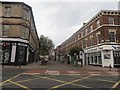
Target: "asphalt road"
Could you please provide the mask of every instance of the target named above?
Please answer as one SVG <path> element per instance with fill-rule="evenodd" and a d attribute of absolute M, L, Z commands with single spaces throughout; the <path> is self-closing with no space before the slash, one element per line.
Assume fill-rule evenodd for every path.
<path fill-rule="evenodd" d="M 11 68 L 6 68 L 6 67 L 2 69 L 2 83 L 1 81 L 0 86 L 2 86 L 2 90 L 42 90 L 60 90 L 58 89 L 62 90 L 65 89 L 70 90 L 77 89 L 81 90 L 79 89 L 98 90 L 120 90 L 120 77 L 116 75 L 90 75 L 86 76 L 76 75 L 52 75 L 44 74 L 44 75 L 37 73 L 23 73 L 29 70 L 35 69 L 38 70 L 38 69 L 42 70 L 46 69 L 44 70 L 50 69 L 50 66 L 52 69 L 55 68 L 55 70 L 57 70 L 57 66 L 59 70 L 61 66 L 64 70 L 64 66 L 68 71 L 69 67 L 74 70 L 79 69 L 79 67 L 75 68 L 77 67 L 74 68 L 70 66 L 63 65 L 56 63 L 56 66 L 54 65 L 53 64 L 43 67 L 42 66 L 37 68 L 36 67 L 38 66 L 33 67 L 29 66 L 24 66 L 27 68 L 22 67 L 22 69 L 17 68 L 19 67 Z M 54 66 L 56 67 L 52 67 Z"/>
<path fill-rule="evenodd" d="M 42 89 L 46 90 L 50 90 L 66 88 L 68 89 L 66 90 L 71 89 L 80 89 L 81 87 L 81 89 L 85 88 L 83 89 L 96 90 L 101 90 L 105 89 L 106 90 L 110 90 L 112 88 L 116 88 L 116 90 L 117 90 L 117 89 L 119 85 L 116 83 L 119 83 L 118 77 L 114 76 L 88 76 L 72 75 L 47 75 L 31 74 L 19 74 L 14 77 L 10 78 L 8 82 L 4 83 L 4 80 L 3 83 L 3 90 L 10 90 L 8 89 L 17 90 L 38 90 Z"/>

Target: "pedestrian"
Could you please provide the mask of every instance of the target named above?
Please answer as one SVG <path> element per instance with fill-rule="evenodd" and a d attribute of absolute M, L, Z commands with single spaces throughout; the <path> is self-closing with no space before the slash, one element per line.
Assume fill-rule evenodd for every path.
<path fill-rule="evenodd" d="M 70 56 L 68 56 L 67 60 L 67 64 L 70 64 Z"/>

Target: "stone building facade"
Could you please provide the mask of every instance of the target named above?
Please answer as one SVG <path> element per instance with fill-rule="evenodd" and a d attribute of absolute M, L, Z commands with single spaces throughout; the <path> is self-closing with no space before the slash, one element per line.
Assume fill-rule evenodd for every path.
<path fill-rule="evenodd" d="M 36 61 L 38 59 L 39 53 L 39 40 L 35 24 L 32 9 L 30 6 L 22 2 L 1 2 L 0 5 L 0 26 L 1 24 L 0 32 L 1 30 L 0 39 L 0 46 L 1 44 L 0 50 L 1 50 L 0 54 L 1 62 L 5 64 L 15 64 L 17 65 L 21 63 L 21 64 L 25 64 Z"/>

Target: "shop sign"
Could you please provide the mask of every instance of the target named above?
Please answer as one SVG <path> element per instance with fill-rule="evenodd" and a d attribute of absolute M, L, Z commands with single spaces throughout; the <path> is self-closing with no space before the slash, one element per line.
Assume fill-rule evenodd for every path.
<path fill-rule="evenodd" d="M 120 45 L 114 46 L 116 45 L 112 45 L 112 48 L 115 50 L 120 50 Z"/>
<path fill-rule="evenodd" d="M 110 59 L 110 54 L 104 54 L 104 59 Z"/>
<path fill-rule="evenodd" d="M 27 46 L 27 44 L 19 43 L 18 44 L 18 45 L 23 46 Z"/>

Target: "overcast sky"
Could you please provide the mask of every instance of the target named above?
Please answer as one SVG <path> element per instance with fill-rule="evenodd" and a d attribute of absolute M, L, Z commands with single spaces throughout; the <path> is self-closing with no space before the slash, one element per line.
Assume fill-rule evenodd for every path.
<path fill-rule="evenodd" d="M 120 0 L 84 0 L 84 1 L 82 0 L 13 0 L 15 1 L 22 1 L 31 6 L 32 8 L 35 21 L 36 27 L 39 37 L 41 36 L 39 35 L 44 35 L 48 37 L 54 41 L 55 46 L 59 45 L 64 41 L 67 39 L 75 32 L 80 28 L 82 27 L 83 22 L 87 22 L 88 21 L 101 10 L 114 10 L 118 9 L 118 1 L 120 1 Z M 3 0 L 1 1 L 5 1 L 7 0 Z M 11 0 L 8 1 L 14 1 Z"/>

